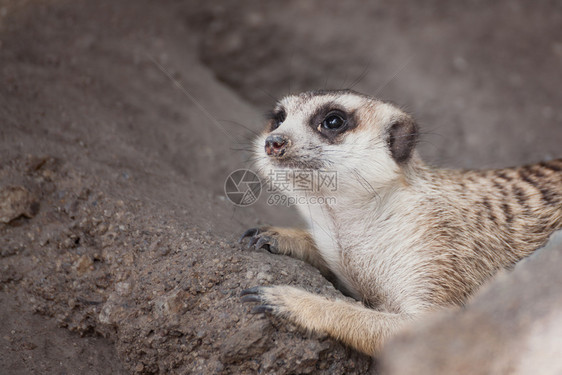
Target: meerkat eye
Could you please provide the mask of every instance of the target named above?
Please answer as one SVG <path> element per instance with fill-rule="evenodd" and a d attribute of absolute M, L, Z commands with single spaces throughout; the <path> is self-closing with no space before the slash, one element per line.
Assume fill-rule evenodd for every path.
<path fill-rule="evenodd" d="M 323 121 L 321 125 L 324 129 L 331 130 L 337 130 L 342 128 L 346 123 L 345 119 L 339 114 L 332 113 L 327 116 Z"/>
<path fill-rule="evenodd" d="M 286 117 L 286 111 L 285 113 L 284 109 L 273 114 L 272 119 L 272 130 L 274 130 L 276 129 L 285 121 Z"/>

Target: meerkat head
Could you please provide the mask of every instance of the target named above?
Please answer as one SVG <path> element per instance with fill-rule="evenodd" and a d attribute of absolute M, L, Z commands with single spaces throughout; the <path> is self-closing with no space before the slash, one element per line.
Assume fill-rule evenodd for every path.
<path fill-rule="evenodd" d="M 254 141 L 254 149 L 259 170 L 265 175 L 281 170 L 290 171 L 301 170 L 332 171 L 337 173 L 339 181 L 356 184 L 358 179 L 372 186 L 383 185 L 395 180 L 412 158 L 418 135 L 418 127 L 411 117 L 393 105 L 349 90 L 317 91 L 288 96 L 279 101 L 270 114 L 265 132 Z"/>

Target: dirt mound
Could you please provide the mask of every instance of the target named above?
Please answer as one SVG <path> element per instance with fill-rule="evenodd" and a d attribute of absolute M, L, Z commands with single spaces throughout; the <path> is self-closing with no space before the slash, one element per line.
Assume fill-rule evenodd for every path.
<path fill-rule="evenodd" d="M 279 283 L 298 284 L 325 294 L 338 294 L 313 268 L 296 261 L 240 249 L 235 242 L 177 220 L 156 207 L 147 207 L 145 203 L 115 199 L 100 191 L 96 179 L 76 171 L 52 158 L 40 159 L 31 157 L 23 160 L 15 159 L 0 171 L 6 182 L 19 180 L 18 190 L 10 187 L 9 191 L 32 191 L 41 208 L 31 221 L 25 217 L 18 217 L 3 228 L 4 285 L 6 291 L 22 288 L 28 293 L 27 304 L 36 312 L 55 318 L 59 325 L 85 336 L 100 335 L 114 342 L 118 355 L 128 370 L 145 373 L 177 371 L 182 373 L 251 372 L 259 369 L 281 373 L 310 372 L 319 368 L 331 373 L 346 373 L 365 370 L 370 361 L 348 351 L 325 337 L 303 335 L 292 327 L 249 314 L 238 298 L 241 289 L 261 284 Z M 24 203 L 32 193 L 12 195 Z"/>

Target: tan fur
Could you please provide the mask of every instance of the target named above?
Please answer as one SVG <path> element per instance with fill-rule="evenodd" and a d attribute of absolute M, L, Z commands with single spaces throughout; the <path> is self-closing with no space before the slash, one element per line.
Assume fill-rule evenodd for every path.
<path fill-rule="evenodd" d="M 324 332 L 354 348 L 365 353 L 373 353 L 379 350 L 382 343 L 393 332 L 397 330 L 409 317 L 364 308 L 361 304 L 340 300 L 333 300 L 307 292 L 301 289 L 288 286 L 276 286 L 271 288 L 267 288 L 263 296 L 269 303 L 283 307 L 279 314 L 312 331 Z"/>
<path fill-rule="evenodd" d="M 338 300 L 334 301 L 288 286 L 278 286 L 248 291 L 254 296 L 247 301 L 261 301 L 265 307 L 307 329 L 324 332 L 365 353 L 374 354 L 388 337 L 405 324 L 439 308 L 464 304 L 471 295 L 500 269 L 507 269 L 546 243 L 551 234 L 562 227 L 562 159 L 522 167 L 480 171 L 462 171 L 437 169 L 426 166 L 413 151 L 409 156 L 409 143 L 393 143 L 389 135 L 393 124 L 398 123 L 397 139 L 417 130 L 409 116 L 390 104 L 352 92 L 337 92 L 307 93 L 286 98 L 279 105 L 287 111 L 287 119 L 273 132 L 265 134 L 256 141 L 259 170 L 267 177 L 269 170 L 283 168 L 291 170 L 310 166 L 317 169 L 336 170 L 338 174 L 338 189 L 334 193 L 321 188 L 311 194 L 319 196 L 336 195 L 337 204 L 299 206 L 300 213 L 310 222 L 308 231 L 266 227 L 255 236 L 266 236 L 277 251 L 310 262 L 326 274 L 333 274 L 342 288 L 363 302 L 363 306 Z M 310 124 L 316 109 L 332 105 L 352 113 L 358 126 L 329 139 L 314 131 L 316 124 Z M 263 143 L 268 134 L 281 134 L 291 139 L 291 147 L 282 158 L 270 158 L 263 151 Z"/>
<path fill-rule="evenodd" d="M 311 236 L 306 230 L 291 228 L 271 227 L 267 226 L 261 228 L 259 236 L 273 236 L 276 240 L 276 252 L 280 254 L 291 256 L 295 258 L 300 259 L 309 263 L 320 270 L 325 275 L 329 275 L 329 270 L 324 260 L 321 256 Z"/>

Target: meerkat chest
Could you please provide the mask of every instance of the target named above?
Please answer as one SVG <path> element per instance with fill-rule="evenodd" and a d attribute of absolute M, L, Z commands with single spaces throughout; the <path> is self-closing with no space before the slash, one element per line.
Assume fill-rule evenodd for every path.
<path fill-rule="evenodd" d="M 330 214 L 325 211 L 315 213 L 310 223 L 311 233 L 320 252 L 331 270 L 353 295 L 361 299 L 396 306 L 408 303 L 407 299 L 415 299 L 419 289 L 419 273 L 415 269 L 424 262 L 423 253 L 419 251 L 419 231 L 410 219 L 399 215 L 369 216 L 351 212 Z"/>

